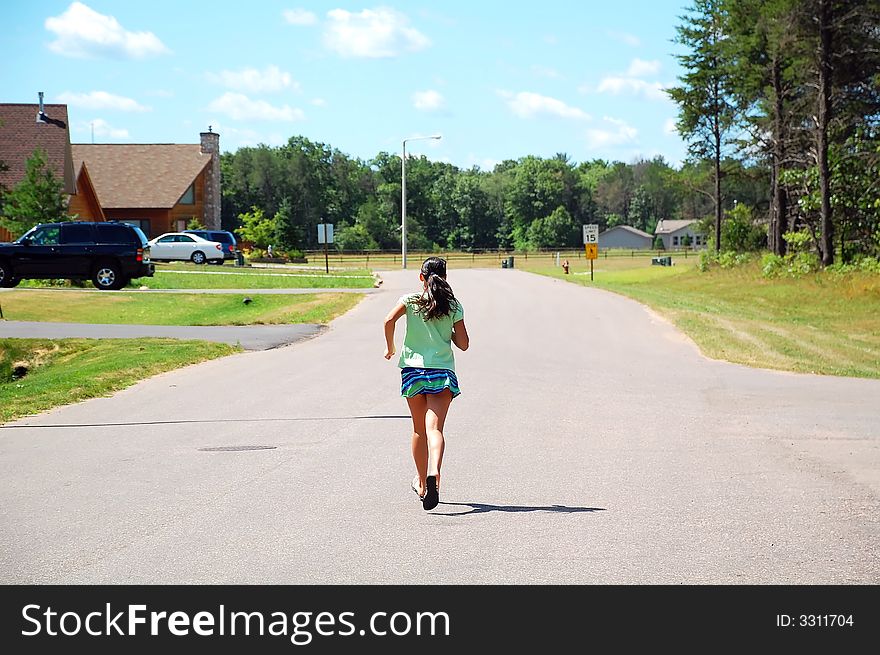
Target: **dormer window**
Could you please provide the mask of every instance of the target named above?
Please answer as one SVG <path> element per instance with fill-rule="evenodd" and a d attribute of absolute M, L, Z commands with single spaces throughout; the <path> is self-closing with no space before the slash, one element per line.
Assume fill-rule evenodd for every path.
<path fill-rule="evenodd" d="M 179 203 L 180 204 L 191 205 L 195 204 L 194 193 L 194 184 L 191 184 L 181 197 Z"/>

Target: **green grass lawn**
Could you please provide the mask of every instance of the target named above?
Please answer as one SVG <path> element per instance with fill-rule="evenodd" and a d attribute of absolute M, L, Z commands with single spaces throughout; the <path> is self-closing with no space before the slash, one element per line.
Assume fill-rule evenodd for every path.
<path fill-rule="evenodd" d="M 430 256 L 436 256 L 446 259 L 448 269 L 477 268 L 500 268 L 502 260 L 513 255 L 515 268 L 525 268 L 543 265 L 550 266 L 555 262 L 556 251 L 538 252 L 496 252 L 474 253 L 456 251 L 436 253 L 430 252 L 408 251 L 408 269 L 417 270 L 423 260 Z M 397 270 L 401 268 L 402 262 L 400 253 L 385 252 L 356 254 L 352 253 L 330 253 L 329 264 L 332 273 L 334 268 L 341 273 L 348 274 L 355 272 L 359 269 L 382 270 Z M 615 249 L 600 253 L 600 261 L 631 263 L 633 259 L 645 261 L 656 255 L 656 251 L 638 251 Z M 560 260 L 567 258 L 574 264 L 583 263 L 585 255 L 583 247 L 574 249 L 560 250 Z M 323 253 L 319 258 L 313 253 L 309 253 L 309 262 L 320 262 L 320 267 L 323 272 Z M 696 260 L 697 256 L 692 251 L 687 254 L 688 258 Z M 674 254 L 684 258 L 684 252 Z"/>
<path fill-rule="evenodd" d="M 152 289 L 200 289 L 223 288 L 240 289 L 263 288 L 370 288 L 374 286 L 374 279 L 369 270 L 357 268 L 340 272 L 331 270 L 329 274 L 322 270 L 295 268 L 291 266 L 279 267 L 240 267 L 228 266 L 198 265 L 183 263 L 156 264 L 156 272 L 154 276 L 135 279 L 130 284 L 135 287 L 145 286 Z"/>
<path fill-rule="evenodd" d="M 218 343 L 169 339 L 63 339 L 59 340 L 2 338 L 0 342 L 0 423 L 90 398 L 109 395 L 127 387 L 144 378 L 192 364 L 238 352 L 240 348 Z M 27 368 L 26 375 L 16 379 L 14 373 L 17 367 Z"/>
<path fill-rule="evenodd" d="M 614 291 L 644 303 L 668 318 L 696 342 L 706 356 L 751 366 L 798 372 L 873 378 L 880 378 L 880 276 L 866 273 L 836 274 L 821 273 L 799 279 L 764 279 L 757 262 L 732 269 L 715 269 L 701 274 L 695 267 L 696 259 L 675 258 L 673 267 L 652 266 L 649 258 L 641 261 L 595 260 L 592 283 L 589 274 L 589 263 L 582 260 L 572 267 L 569 276 L 554 266 L 541 265 L 528 268 L 533 272 L 557 277 L 575 283 Z"/>
<path fill-rule="evenodd" d="M 245 325 L 260 324 L 327 323 L 355 306 L 363 297 L 361 293 L 276 294 L 155 294 L 125 291 L 84 293 L 76 290 L 7 290 L 0 297 L 5 320 L 112 324 L 181 325 Z M 252 299 L 248 305 L 242 301 L 246 296 Z"/>

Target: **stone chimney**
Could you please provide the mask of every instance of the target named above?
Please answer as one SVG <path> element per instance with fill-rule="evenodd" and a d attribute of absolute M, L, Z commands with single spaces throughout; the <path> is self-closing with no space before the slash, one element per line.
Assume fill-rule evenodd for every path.
<path fill-rule="evenodd" d="M 220 160 L 219 133 L 214 133 L 210 125 L 207 132 L 200 133 L 200 144 L 202 153 L 211 155 L 211 163 L 206 170 L 204 209 L 206 227 L 210 229 L 221 229 L 221 204 L 220 181 Z"/>

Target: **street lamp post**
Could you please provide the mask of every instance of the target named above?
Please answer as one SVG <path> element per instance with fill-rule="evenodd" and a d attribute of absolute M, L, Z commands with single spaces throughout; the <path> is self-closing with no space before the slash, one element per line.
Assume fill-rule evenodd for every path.
<path fill-rule="evenodd" d="M 406 175 L 405 171 L 406 165 L 406 142 L 421 139 L 442 139 L 441 135 L 411 137 L 403 140 L 402 146 L 402 156 L 401 215 L 401 233 L 402 255 L 402 268 L 406 270 L 407 264 L 406 227 Z"/>

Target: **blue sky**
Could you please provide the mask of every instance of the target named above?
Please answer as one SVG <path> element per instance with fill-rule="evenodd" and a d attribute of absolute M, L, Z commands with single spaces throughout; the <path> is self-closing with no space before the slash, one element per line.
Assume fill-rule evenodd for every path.
<path fill-rule="evenodd" d="M 105 143 L 198 143 L 198 133 L 211 125 L 226 152 L 257 144 L 279 145 L 295 134 L 325 143 L 353 157 L 368 159 L 383 151 L 400 153 L 403 138 L 441 133 L 443 139 L 408 142 L 407 151 L 466 168 L 478 166 L 489 171 L 496 162 L 531 155 L 550 157 L 562 151 L 575 163 L 600 158 L 619 162 L 660 155 L 675 166 L 685 157 L 686 146 L 672 128 L 677 109 L 661 90 L 675 83 L 681 70 L 676 60 L 675 28 L 688 3 L 684 0 L 546 0 L 529 3 L 472 0 L 468 1 L 368 3 L 254 0 L 250 2 L 158 0 L 146 2 L 6 0 L 0 42 L 0 102 L 36 103 L 41 90 L 47 103 L 67 103 L 73 143 Z"/>

